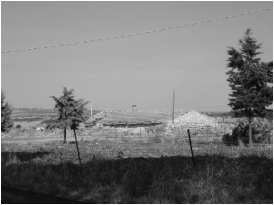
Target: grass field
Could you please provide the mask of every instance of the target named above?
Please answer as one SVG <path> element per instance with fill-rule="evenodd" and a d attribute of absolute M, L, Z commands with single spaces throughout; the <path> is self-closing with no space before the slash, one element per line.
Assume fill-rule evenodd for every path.
<path fill-rule="evenodd" d="M 193 137 L 193 149 L 195 157 L 196 170 L 194 169 L 189 145 L 186 140 L 168 141 L 160 142 L 154 139 L 140 141 L 122 137 L 117 138 L 106 135 L 98 135 L 79 137 L 79 146 L 82 163 L 80 168 L 75 144 L 72 135 L 68 137 L 69 144 L 63 144 L 60 136 L 45 137 L 46 136 L 23 136 L 6 139 L 2 139 L 1 148 L 1 165 L 2 185 L 52 195 L 65 197 L 89 203 L 273 203 L 273 152 L 272 145 L 263 145 L 252 148 L 240 147 L 227 147 L 212 138 L 211 142 L 207 140 L 202 141 Z M 123 152 L 126 157 L 125 159 L 117 159 L 119 150 Z"/>

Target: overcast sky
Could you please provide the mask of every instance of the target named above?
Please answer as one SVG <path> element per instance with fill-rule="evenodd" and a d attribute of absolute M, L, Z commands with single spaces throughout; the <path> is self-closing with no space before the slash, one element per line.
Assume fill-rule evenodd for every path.
<path fill-rule="evenodd" d="M 266 61 L 273 61 L 273 10 L 240 17 L 148 34 L 91 43 L 22 52 L 5 53 L 1 55 L 1 86 L 6 94 L 6 98 L 14 107 L 45 108 L 54 108 L 54 100 L 48 96 L 60 96 L 64 86 L 75 91 L 75 96 L 91 102 L 93 109 L 130 109 L 134 103 L 140 109 L 172 109 L 172 90 L 176 88 L 176 99 L 175 108 L 190 108 L 198 110 L 229 111 L 228 100 L 228 95 L 231 91 L 227 82 L 226 68 L 228 45 L 239 49 L 238 42 L 247 28 L 252 28 L 254 37 L 262 44 L 262 50 L 261 60 Z M 237 14 L 272 7 L 273 2 L 1 2 L 1 50 L 5 51 L 89 40 L 157 29 Z"/>

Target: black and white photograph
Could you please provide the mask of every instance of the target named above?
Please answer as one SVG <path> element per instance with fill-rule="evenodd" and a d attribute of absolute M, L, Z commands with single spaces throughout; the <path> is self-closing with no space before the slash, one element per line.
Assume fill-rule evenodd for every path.
<path fill-rule="evenodd" d="M 1 1 L 1 204 L 216 204 L 273 204 L 273 1 Z"/>

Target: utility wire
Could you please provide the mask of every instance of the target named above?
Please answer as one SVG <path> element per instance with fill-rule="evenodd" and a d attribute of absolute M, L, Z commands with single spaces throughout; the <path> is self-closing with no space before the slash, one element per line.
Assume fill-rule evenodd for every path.
<path fill-rule="evenodd" d="M 216 18 L 209 20 L 205 20 L 193 23 L 189 23 L 182 25 L 178 26 L 168 27 L 160 29 L 156 29 L 148 31 L 122 35 L 118 36 L 109 37 L 105 38 L 94 39 L 92 40 L 80 41 L 72 43 L 59 44 L 55 45 L 39 47 L 35 47 L 26 49 L 13 50 L 5 51 L 1 52 L 2 54 L 14 52 L 20 52 L 29 51 L 33 50 L 40 49 L 54 48 L 64 46 L 69 46 L 79 44 L 87 43 L 91 43 L 97 41 L 102 41 L 114 39 L 119 38 L 129 37 L 132 36 L 146 34 L 157 32 L 160 32 L 168 30 L 182 28 L 182 27 L 191 26 L 204 23 L 209 23 L 214 21 L 223 20 L 236 17 L 252 14 L 260 12 L 268 11 L 272 9 L 273 8 L 265 8 L 267 9 L 263 9 L 249 12 L 245 13 L 237 14 L 224 17 Z"/>

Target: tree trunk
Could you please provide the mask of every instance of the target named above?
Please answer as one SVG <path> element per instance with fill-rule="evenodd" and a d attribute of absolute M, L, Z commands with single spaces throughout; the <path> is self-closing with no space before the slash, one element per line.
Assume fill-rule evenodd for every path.
<path fill-rule="evenodd" d="M 66 126 L 64 129 L 64 142 L 63 142 L 65 145 L 66 141 Z"/>
<path fill-rule="evenodd" d="M 253 147 L 252 135 L 252 131 L 251 118 L 249 118 L 249 147 Z"/>

